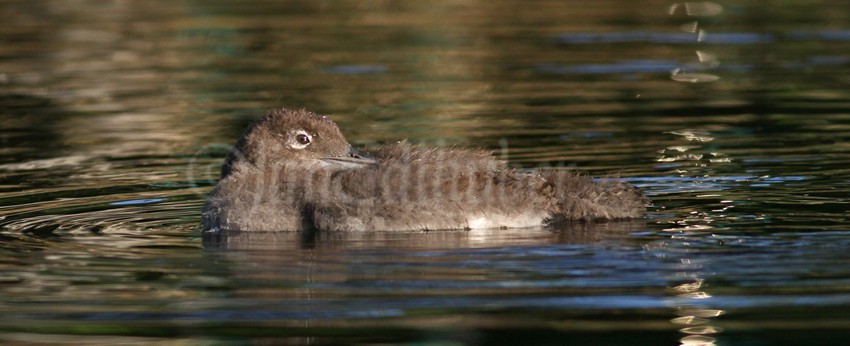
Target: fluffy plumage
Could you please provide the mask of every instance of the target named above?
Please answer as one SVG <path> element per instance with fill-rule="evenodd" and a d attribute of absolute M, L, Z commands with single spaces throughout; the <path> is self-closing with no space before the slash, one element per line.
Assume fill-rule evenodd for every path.
<path fill-rule="evenodd" d="M 371 153 L 364 154 L 351 147 L 329 117 L 301 110 L 275 109 L 250 126 L 228 157 L 222 170 L 222 178 L 210 195 L 204 208 L 203 225 L 206 230 L 263 231 L 393 231 L 529 227 L 563 222 L 638 218 L 642 217 L 647 199 L 638 190 L 625 183 L 614 180 L 594 181 L 588 177 L 569 172 L 553 171 L 534 174 L 516 172 L 485 151 L 425 148 L 404 142 L 389 144 Z"/>

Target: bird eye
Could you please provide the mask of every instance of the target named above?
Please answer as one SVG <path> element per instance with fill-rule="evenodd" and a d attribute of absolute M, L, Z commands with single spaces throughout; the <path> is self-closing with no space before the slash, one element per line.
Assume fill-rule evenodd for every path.
<path fill-rule="evenodd" d="M 311 138 L 309 135 L 301 133 L 296 136 L 296 140 L 299 144 L 304 145 L 306 145 L 310 143 L 311 142 Z"/>
<path fill-rule="evenodd" d="M 307 148 L 311 143 L 315 134 L 311 135 L 307 130 L 300 129 L 295 131 L 290 131 L 285 135 L 286 141 L 286 146 L 290 148 L 299 150 Z"/>

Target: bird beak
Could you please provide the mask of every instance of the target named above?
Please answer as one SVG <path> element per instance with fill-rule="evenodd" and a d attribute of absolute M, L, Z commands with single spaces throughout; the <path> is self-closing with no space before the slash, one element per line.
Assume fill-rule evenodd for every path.
<path fill-rule="evenodd" d="M 351 146 L 348 153 L 344 156 L 327 157 L 320 159 L 324 162 L 329 164 L 346 168 L 351 168 L 362 167 L 377 162 L 369 155 Z"/>

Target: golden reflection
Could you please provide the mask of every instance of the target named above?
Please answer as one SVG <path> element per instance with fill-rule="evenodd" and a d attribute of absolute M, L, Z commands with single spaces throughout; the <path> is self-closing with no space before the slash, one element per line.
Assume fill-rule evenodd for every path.
<path fill-rule="evenodd" d="M 724 314 L 726 312 L 723 310 L 710 309 L 689 307 L 685 307 L 677 310 L 677 314 L 689 317 L 706 319 L 711 318 L 718 317 Z"/>
<path fill-rule="evenodd" d="M 669 6 L 667 14 L 676 15 L 683 11 L 689 22 L 679 26 L 682 31 L 694 34 L 694 43 L 699 43 L 704 41 L 707 33 L 704 29 L 700 28 L 700 22 L 695 20 L 690 21 L 692 17 L 706 17 L 720 15 L 723 11 L 723 7 L 719 4 L 711 2 L 687 2 L 683 3 L 675 3 Z M 678 82 L 693 83 L 702 83 L 713 82 L 719 80 L 720 76 L 704 72 L 704 71 L 716 68 L 721 64 L 715 54 L 709 53 L 703 50 L 696 50 L 697 62 L 684 65 L 671 71 L 671 79 Z"/>
<path fill-rule="evenodd" d="M 723 314 L 724 310 L 710 309 L 704 306 L 704 301 L 713 296 L 705 290 L 705 279 L 697 277 L 693 277 L 693 273 L 689 271 L 680 273 L 683 277 L 688 276 L 689 280 L 668 288 L 675 296 L 680 303 L 675 309 L 677 317 L 670 319 L 671 323 L 680 327 L 679 332 L 686 335 L 680 338 L 680 345 L 715 345 L 716 340 L 712 335 L 721 333 L 723 329 L 713 325 L 713 319 Z M 683 258 L 679 261 L 690 268 L 699 268 L 697 262 L 687 258 Z"/>
<path fill-rule="evenodd" d="M 686 140 L 690 141 L 705 142 L 713 141 L 715 139 L 709 135 L 709 133 L 705 131 L 687 129 L 685 130 L 676 131 L 672 131 L 669 133 L 681 136 Z"/>
<path fill-rule="evenodd" d="M 702 1 L 698 2 L 684 2 L 685 13 L 690 16 L 713 16 L 721 14 L 723 12 L 723 8 L 720 4 L 712 2 L 706 1 Z"/>
<path fill-rule="evenodd" d="M 686 283 L 670 288 L 674 291 L 683 293 L 687 293 L 696 291 L 702 286 L 703 280 L 697 280 L 697 281 L 690 283 Z"/>
<path fill-rule="evenodd" d="M 701 335 L 690 335 L 680 339 L 681 345 L 684 346 L 711 346 L 716 345 L 716 339 L 712 337 Z"/>
<path fill-rule="evenodd" d="M 683 176 L 700 174 L 700 171 L 692 171 L 696 168 L 701 171 L 705 168 L 713 168 L 714 165 L 731 163 L 733 161 L 726 152 L 718 151 L 714 147 L 710 152 L 703 143 L 712 142 L 716 138 L 712 136 L 709 129 L 683 129 L 681 130 L 666 132 L 682 138 L 680 139 L 686 143 L 679 143 L 672 145 L 668 145 L 663 149 L 658 151 L 659 155 L 655 160 L 669 166 L 675 173 Z M 715 190 L 711 184 L 701 184 L 698 178 L 694 178 L 693 187 L 702 190 Z"/>
<path fill-rule="evenodd" d="M 700 318 L 695 316 L 684 316 L 671 319 L 672 323 L 680 325 L 698 325 L 705 324 L 709 322 L 709 320 L 704 318 Z"/>
<path fill-rule="evenodd" d="M 712 82 L 720 79 L 720 77 L 718 76 L 706 73 L 700 73 L 686 72 L 682 69 L 675 69 L 671 75 L 671 79 L 678 82 L 695 83 L 699 83 Z"/>
<path fill-rule="evenodd" d="M 689 301 L 676 309 L 679 317 L 672 318 L 669 322 L 683 327 L 678 330 L 687 335 L 680 339 L 681 345 L 715 345 L 716 338 L 708 336 L 722 332 L 723 329 L 712 325 L 712 318 L 719 316 L 723 314 L 723 310 L 709 309 L 703 308 L 690 303 L 691 300 L 695 302 L 712 297 L 711 294 L 703 290 L 704 283 L 703 279 L 697 278 L 692 281 L 683 283 L 669 288 L 672 292 L 676 293 L 676 297 Z M 683 262 L 690 263 L 686 258 Z"/>
<path fill-rule="evenodd" d="M 705 292 L 690 292 L 688 293 L 684 293 L 679 295 L 679 297 L 691 299 L 705 299 L 713 297 L 709 294 Z"/>
<path fill-rule="evenodd" d="M 713 295 L 704 290 L 705 282 L 703 278 L 694 277 L 691 271 L 679 273 L 684 277 L 689 277 L 690 281 L 668 288 L 682 302 L 677 308 L 677 316 L 669 321 L 674 324 L 682 327 L 678 330 L 684 335 L 680 340 L 681 345 L 716 345 L 716 340 L 712 335 L 722 332 L 721 328 L 712 325 L 713 319 L 723 314 L 723 310 L 709 309 L 701 305 Z M 668 14 L 672 16 L 683 16 L 687 21 L 679 26 L 681 30 L 694 35 L 694 43 L 701 46 L 695 50 L 696 62 L 685 64 L 671 71 L 670 77 L 673 81 L 688 83 L 703 83 L 717 81 L 721 77 L 706 71 L 720 67 L 721 63 L 717 55 L 704 49 L 700 44 L 707 39 L 707 32 L 696 17 L 707 17 L 719 15 L 724 11 L 723 5 L 712 2 L 694 2 L 674 3 L 668 7 Z M 708 131 L 699 129 L 683 129 L 683 130 L 667 132 L 682 138 L 686 143 L 668 146 L 658 153 L 662 154 L 655 161 L 673 165 L 676 173 L 685 176 L 699 175 L 699 170 L 712 164 L 732 162 L 727 155 L 718 151 L 701 152 L 702 144 L 716 140 Z M 714 230 L 713 226 L 709 225 L 714 219 L 708 214 L 695 209 L 683 219 L 675 223 L 677 227 L 663 230 L 672 233 L 671 240 L 677 241 L 686 248 L 691 245 L 690 240 L 694 234 L 705 234 Z M 700 269 L 700 264 L 688 258 L 682 258 L 681 263 L 692 269 Z M 722 199 L 722 195 L 710 193 L 697 196 L 701 198 L 718 198 Z M 722 212 L 733 206 L 728 205 L 712 212 Z"/>
<path fill-rule="evenodd" d="M 687 16 L 699 16 L 703 17 L 719 15 L 723 12 L 723 6 L 717 3 L 706 1 L 699 1 L 701 2 L 696 2 L 674 3 L 668 7 L 668 13 L 671 15 L 677 14 L 682 9 Z"/>
<path fill-rule="evenodd" d="M 706 64 L 711 67 L 715 67 L 719 66 L 720 63 L 715 54 L 706 52 L 705 51 L 697 50 L 696 52 L 698 59 L 700 63 Z"/>
<path fill-rule="evenodd" d="M 722 328 L 711 326 L 698 326 L 694 327 L 690 327 L 679 329 L 682 333 L 699 335 L 710 334 L 718 333 L 722 331 Z"/>

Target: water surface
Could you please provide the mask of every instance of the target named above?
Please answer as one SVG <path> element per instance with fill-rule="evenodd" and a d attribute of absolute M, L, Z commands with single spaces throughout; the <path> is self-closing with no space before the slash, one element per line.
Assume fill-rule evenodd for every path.
<path fill-rule="evenodd" d="M 431 2 L 333 1 L 254 3 L 179 0 L 166 2 L 6 1 L 0 8 L 0 195 L 0 341 L 58 343 L 263 343 L 328 344 L 352 343 L 555 344 L 712 344 L 839 343 L 850 338 L 850 200 L 850 79 L 850 12 L 815 2 L 676 3 L 657 1 L 461 1 Z M 205 196 L 215 183 L 224 156 L 249 122 L 276 106 L 303 107 L 333 116 L 351 142 L 367 149 L 400 138 L 427 145 L 486 148 L 519 169 L 573 169 L 597 176 L 617 175 L 643 189 L 655 203 L 644 221 L 570 225 L 558 230 L 539 229 L 388 234 L 322 234 L 307 238 L 294 234 L 253 234 L 203 238 L 196 228 Z"/>

